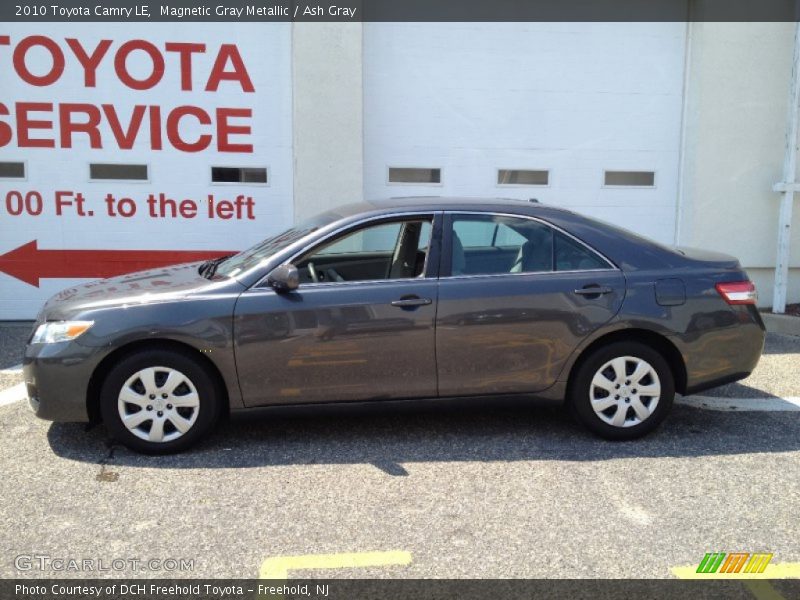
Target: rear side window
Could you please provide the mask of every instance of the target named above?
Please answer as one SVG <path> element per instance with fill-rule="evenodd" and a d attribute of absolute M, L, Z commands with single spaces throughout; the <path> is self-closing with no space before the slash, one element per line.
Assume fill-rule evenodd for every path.
<path fill-rule="evenodd" d="M 464 247 L 473 248 L 505 247 L 518 246 L 526 241 L 525 237 L 514 230 L 508 224 L 498 220 L 480 217 L 480 218 L 455 219 L 453 227 Z"/>
<path fill-rule="evenodd" d="M 528 219 L 495 215 L 454 215 L 452 223 L 451 250 L 451 275 L 473 275 L 548 272 L 553 270 L 553 232 L 551 228 L 542 223 Z"/>
<path fill-rule="evenodd" d="M 578 242 L 559 232 L 556 232 L 554 240 L 555 262 L 556 271 L 569 271 L 603 269 L 610 267 L 597 255 Z"/>

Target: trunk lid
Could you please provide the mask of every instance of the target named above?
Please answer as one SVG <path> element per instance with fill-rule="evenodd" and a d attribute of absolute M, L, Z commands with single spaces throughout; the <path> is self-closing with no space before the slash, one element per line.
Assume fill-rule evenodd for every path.
<path fill-rule="evenodd" d="M 723 270 L 742 270 L 741 265 L 738 259 L 730 255 L 718 252 L 695 248 L 681 246 L 674 249 L 691 261 L 712 268 Z"/>

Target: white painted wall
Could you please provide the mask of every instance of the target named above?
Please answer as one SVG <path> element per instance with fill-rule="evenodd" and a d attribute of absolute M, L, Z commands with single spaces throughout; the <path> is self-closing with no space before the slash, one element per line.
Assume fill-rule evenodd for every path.
<path fill-rule="evenodd" d="M 429 194 L 537 198 L 543 202 L 566 206 L 616 223 L 665 242 L 674 242 L 686 25 L 682 23 L 369 23 L 364 26 L 365 195 L 375 197 Z M 603 170 L 656 170 L 656 189 L 604 189 Z M 387 167 L 442 167 L 442 185 L 387 185 Z M 549 187 L 497 186 L 497 168 L 550 169 L 552 178 Z"/>
<path fill-rule="evenodd" d="M 781 195 L 771 191 L 774 183 L 781 181 L 794 31 L 794 23 L 692 23 L 691 32 L 686 120 L 685 167 L 681 198 L 680 243 L 722 251 L 738 256 L 759 288 L 759 305 L 771 305 L 777 238 L 778 208 Z M 795 205 L 788 302 L 800 302 L 800 211 Z"/>
<path fill-rule="evenodd" d="M 363 188 L 362 23 L 294 23 L 293 28 L 293 83 L 294 165 L 295 169 L 294 200 L 298 220 L 338 205 L 361 200 Z"/>

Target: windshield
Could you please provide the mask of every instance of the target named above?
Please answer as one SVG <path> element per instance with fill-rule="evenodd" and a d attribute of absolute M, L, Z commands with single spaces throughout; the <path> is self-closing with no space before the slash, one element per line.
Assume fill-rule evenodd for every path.
<path fill-rule="evenodd" d="M 226 259 L 218 265 L 214 274 L 225 277 L 233 277 L 256 266 L 276 253 L 284 249 L 296 241 L 337 219 L 338 215 L 328 212 L 303 221 L 280 233 L 264 240 L 252 247 Z"/>

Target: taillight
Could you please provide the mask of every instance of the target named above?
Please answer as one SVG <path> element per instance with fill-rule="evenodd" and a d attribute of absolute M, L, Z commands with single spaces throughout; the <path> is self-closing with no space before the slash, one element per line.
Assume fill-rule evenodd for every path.
<path fill-rule="evenodd" d="M 754 284 L 750 281 L 739 281 L 737 282 L 731 282 L 717 283 L 715 287 L 718 292 L 727 303 L 733 305 L 740 305 L 755 304 L 757 300 L 757 292 Z"/>

